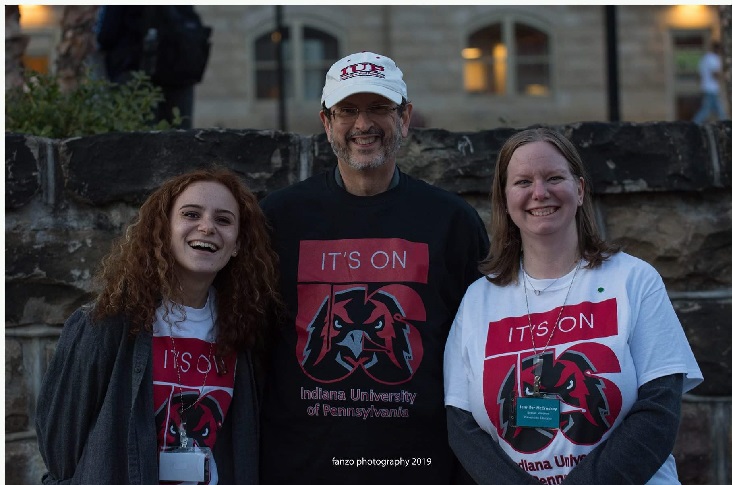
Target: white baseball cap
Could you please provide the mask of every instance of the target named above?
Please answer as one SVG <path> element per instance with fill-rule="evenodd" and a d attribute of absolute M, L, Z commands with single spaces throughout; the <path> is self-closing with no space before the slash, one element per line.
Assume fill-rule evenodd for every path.
<path fill-rule="evenodd" d="M 407 87 L 402 78 L 403 74 L 392 59 L 379 54 L 364 51 L 346 56 L 332 65 L 327 73 L 321 99 L 321 103 L 328 109 L 347 97 L 357 93 L 374 93 L 385 97 L 397 104 L 401 104 L 403 99 L 407 99 Z"/>

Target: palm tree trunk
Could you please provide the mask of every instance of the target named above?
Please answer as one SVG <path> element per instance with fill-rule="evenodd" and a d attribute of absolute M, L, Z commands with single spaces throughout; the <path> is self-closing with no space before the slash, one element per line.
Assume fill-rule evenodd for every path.
<path fill-rule="evenodd" d="M 24 67 L 22 62 L 22 58 L 30 39 L 27 35 L 22 34 L 20 26 L 20 13 L 18 5 L 5 5 L 5 89 L 22 86 L 24 81 Z"/>
<path fill-rule="evenodd" d="M 727 95 L 727 113 L 732 113 L 732 6 L 728 5 L 720 5 L 719 9 L 721 37 L 720 41 L 722 49 L 723 81 Z"/>
<path fill-rule="evenodd" d="M 68 5 L 64 7 L 61 23 L 61 39 L 57 47 L 56 70 L 60 86 L 63 91 L 69 91 L 76 87 L 87 69 L 87 60 L 96 50 L 94 27 L 99 6 L 75 5 Z"/>

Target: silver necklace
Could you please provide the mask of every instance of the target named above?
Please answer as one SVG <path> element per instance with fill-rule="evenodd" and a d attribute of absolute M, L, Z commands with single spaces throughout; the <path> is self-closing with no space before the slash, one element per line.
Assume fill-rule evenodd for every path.
<path fill-rule="evenodd" d="M 181 419 L 180 430 L 180 442 L 182 448 L 187 448 L 189 439 L 187 436 L 185 414 L 188 410 L 192 408 L 198 404 L 203 396 L 204 391 L 208 374 L 213 366 L 212 359 L 212 354 L 213 342 L 209 342 L 209 351 L 208 360 L 209 366 L 205 374 L 201 389 L 198 398 L 191 404 L 186 407 L 183 400 L 183 396 L 182 381 L 180 371 L 180 367 L 178 363 L 178 354 L 176 349 L 175 340 L 173 336 L 173 325 L 169 320 L 168 322 L 174 357 L 174 363 L 177 373 L 179 388 L 179 394 L 181 405 L 180 415 Z M 212 324 L 212 326 L 215 324 L 212 307 L 212 302 L 208 301 Z"/>
<path fill-rule="evenodd" d="M 558 281 L 561 277 L 553 280 L 549 285 L 544 288 L 540 290 L 536 289 L 528 278 L 524 278 L 526 282 L 527 280 L 532 289 L 534 293 L 538 296 L 549 289 L 552 285 Z M 522 270 L 525 276 L 527 275 L 527 274 L 524 269 L 522 264 Z"/>
<path fill-rule="evenodd" d="M 563 303 L 556 321 L 548 338 L 545 346 L 541 353 L 537 352 L 530 315 L 530 311 L 528 297 L 528 293 L 526 287 L 527 275 L 522 264 L 523 280 L 523 286 L 525 297 L 527 312 L 527 320 L 528 320 L 532 346 L 534 353 L 533 359 L 534 371 L 534 378 L 533 393 L 538 395 L 541 383 L 541 374 L 542 362 L 540 356 L 545 353 L 560 321 L 574 281 L 582 260 L 581 257 L 575 267 L 572 278 Z"/>

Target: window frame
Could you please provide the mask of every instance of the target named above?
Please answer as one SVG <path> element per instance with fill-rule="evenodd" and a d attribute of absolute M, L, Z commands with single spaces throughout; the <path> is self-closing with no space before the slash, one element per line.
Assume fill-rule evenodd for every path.
<path fill-rule="evenodd" d="M 554 99 L 557 94 L 556 36 L 551 24 L 544 20 L 521 12 L 509 11 L 496 12 L 489 16 L 482 17 L 469 25 L 464 34 L 463 44 L 464 48 L 474 47 L 469 44 L 470 37 L 483 29 L 495 24 L 500 25 L 501 40 L 506 47 L 506 88 L 504 93 L 482 92 L 471 92 L 466 89 L 464 76 L 462 89 L 463 93 L 469 96 L 482 96 L 506 98 L 513 97 L 536 99 Z M 534 95 L 521 93 L 518 89 L 518 71 L 517 48 L 515 36 L 517 23 L 524 24 L 541 32 L 546 35 L 548 44 L 546 58 L 548 70 L 548 91 L 546 95 Z M 470 61 L 461 56 L 462 66 Z"/>
<path fill-rule="evenodd" d="M 305 68 L 312 68 L 313 61 L 307 61 L 304 57 L 305 28 L 314 29 L 332 37 L 336 43 L 336 58 L 331 61 L 323 60 L 324 63 L 329 63 L 328 67 L 342 56 L 344 42 L 343 35 L 330 25 L 316 18 L 300 16 L 296 19 L 284 19 L 283 26 L 289 29 L 289 38 L 293 57 L 290 69 L 292 76 L 292 93 L 288 93 L 287 100 L 297 103 L 319 101 L 320 95 L 317 99 L 305 98 Z M 257 58 L 256 43 L 259 38 L 268 34 L 276 28 L 275 23 L 270 21 L 262 25 L 260 29 L 252 32 L 248 43 L 251 54 L 253 68 L 250 73 L 251 85 L 251 98 L 254 102 L 261 103 L 276 101 L 276 98 L 258 98 L 257 93 L 257 73 L 261 69 L 261 65 L 272 61 L 261 61 Z"/>

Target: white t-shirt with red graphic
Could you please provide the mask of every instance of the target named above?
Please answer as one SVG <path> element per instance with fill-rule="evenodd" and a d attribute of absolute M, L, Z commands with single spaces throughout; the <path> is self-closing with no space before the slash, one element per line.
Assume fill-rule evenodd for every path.
<path fill-rule="evenodd" d="M 169 314 L 165 316 L 165 305 L 157 309 L 157 319 L 153 327 L 153 400 L 159 447 L 166 446 L 180 446 L 180 425 L 183 418 L 189 442 L 188 446 L 213 448 L 218 434 L 232 400 L 236 361 L 236 355 L 225 358 L 226 373 L 215 359 L 216 352 L 214 320 L 216 315 L 215 295 L 212 288 L 205 306 L 201 308 L 169 306 Z M 210 479 L 206 485 L 217 485 L 218 477 L 215 462 L 211 456 L 210 467 Z M 187 485 L 194 482 L 183 482 Z"/>
<path fill-rule="evenodd" d="M 656 378 L 677 373 L 684 374 L 683 392 L 701 384 L 702 376 L 659 274 L 648 263 L 620 252 L 594 270 L 586 269 L 583 262 L 572 284 L 573 271 L 558 280 L 538 296 L 527 282 L 525 291 L 521 275 L 518 283 L 500 287 L 482 278 L 473 283 L 466 292 L 447 341 L 444 364 L 446 404 L 471 412 L 476 421 L 520 467 L 544 483 L 559 483 L 584 456 L 606 439 L 636 401 L 638 387 Z M 541 357 L 541 390 L 560 398 L 560 429 L 545 429 L 509 426 L 516 397 L 528 397 L 533 384 L 535 352 Z M 648 484 L 678 483 L 674 458 L 670 456 Z M 543 289 L 550 282 L 528 279 L 535 289 Z M 529 328 L 529 312 L 533 333 Z"/>

